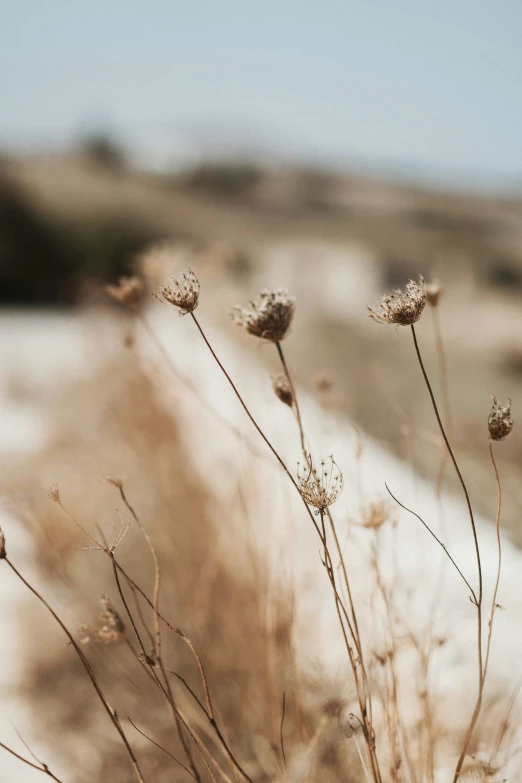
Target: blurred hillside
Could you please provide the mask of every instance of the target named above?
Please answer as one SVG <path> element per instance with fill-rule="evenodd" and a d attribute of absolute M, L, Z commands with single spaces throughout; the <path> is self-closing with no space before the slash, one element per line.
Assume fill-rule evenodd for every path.
<path fill-rule="evenodd" d="M 428 190 L 356 176 L 340 175 L 312 169 L 265 169 L 250 162 L 218 162 L 202 164 L 176 175 L 149 175 L 128 170 L 118 148 L 102 137 L 86 142 L 82 153 L 71 157 L 32 157 L 3 160 L 0 172 L 0 298 L 5 303 L 76 302 L 84 282 L 94 279 L 109 279 L 130 269 L 135 252 L 155 238 L 178 238 L 204 245 L 216 242 L 230 243 L 253 264 L 263 248 L 276 242 L 316 239 L 341 245 L 355 243 L 375 269 L 382 288 L 402 283 L 404 279 L 421 271 L 428 275 L 434 270 L 449 283 L 472 285 L 479 293 L 494 289 L 517 295 L 522 292 L 522 199 Z"/>
<path fill-rule="evenodd" d="M 439 277 L 445 286 L 440 315 L 446 345 L 453 435 L 482 510 L 492 514 L 496 495 L 487 455 L 486 424 L 491 394 L 513 398 L 515 419 L 522 385 L 522 237 L 522 199 L 430 190 L 367 178 L 307 169 L 266 169 L 250 162 L 210 162 L 176 174 L 154 174 L 132 171 L 117 151 L 98 141 L 74 156 L 4 158 L 1 176 L 0 237 L 0 298 L 4 305 L 69 305 L 90 299 L 100 284 L 132 269 L 138 251 L 155 239 L 175 239 L 203 254 L 194 263 L 205 287 L 203 300 L 218 322 L 233 331 L 225 317 L 228 309 L 267 286 L 286 286 L 297 296 L 297 322 L 287 350 L 299 382 L 312 389 L 319 378 L 323 404 L 344 410 L 366 431 L 381 438 L 430 478 L 438 477 L 440 450 L 432 415 L 406 331 L 379 326 L 365 316 L 365 305 L 375 303 L 382 293 L 421 273 L 428 279 Z M 522 502 L 522 440 L 518 427 L 499 453 L 506 495 L 506 523 L 515 531 Z M 432 315 L 427 309 L 418 330 L 430 373 L 437 384 L 439 365 Z"/>

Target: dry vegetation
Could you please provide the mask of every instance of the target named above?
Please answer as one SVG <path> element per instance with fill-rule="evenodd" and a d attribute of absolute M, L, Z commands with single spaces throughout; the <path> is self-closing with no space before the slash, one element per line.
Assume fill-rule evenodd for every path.
<path fill-rule="evenodd" d="M 278 466 L 321 550 L 317 560 L 318 580 L 326 578 L 346 655 L 342 680 L 349 691 L 330 681 L 319 660 L 313 676 L 302 668 L 302 652 L 296 646 L 295 608 L 300 599 L 281 573 L 275 580 L 250 538 L 248 524 L 254 508 L 263 515 L 271 491 L 248 464 L 238 471 L 234 504 L 221 503 L 197 469 L 198 455 L 180 434 L 182 419 L 164 399 L 164 382 L 145 369 L 130 343 L 117 362 L 100 370 L 89 384 L 78 386 L 66 394 L 53 448 L 24 475 L 22 486 L 41 485 L 43 473 L 51 487 L 48 498 L 34 496 L 26 516 L 35 539 L 42 590 L 61 619 L 43 612 L 29 620 L 39 647 L 26 682 L 27 696 L 34 705 L 38 740 L 48 738 L 60 766 L 68 772 L 53 779 L 161 782 L 165 780 L 326 781 L 435 783 L 436 779 L 498 781 L 513 750 L 509 744 L 508 699 L 502 694 L 497 703 L 484 693 L 496 605 L 496 588 L 491 603 L 484 600 L 481 555 L 470 498 L 425 369 L 414 327 L 426 308 L 439 306 L 432 289 L 428 306 L 423 279 L 386 298 L 369 314 L 382 324 L 401 325 L 412 332 L 412 360 L 418 360 L 445 447 L 444 470 L 454 470 L 467 504 L 476 560 L 476 575 L 466 577 L 434 532 L 425 546 L 445 550 L 448 566 L 461 577 L 459 599 L 472 602 L 476 616 L 476 638 L 468 644 L 468 669 L 478 669 L 471 713 L 445 716 L 432 682 L 432 666 L 447 640 L 439 637 L 426 609 L 429 633 L 421 637 L 408 633 L 397 609 L 400 585 L 383 564 L 383 546 L 401 503 L 392 496 L 386 502 L 364 499 L 354 513 L 367 538 L 365 546 L 354 553 L 364 560 L 363 591 L 371 584 L 374 617 L 361 617 L 359 569 L 353 569 L 354 552 L 342 547 L 335 504 L 343 488 L 343 477 L 333 458 L 323 460 L 313 452 L 282 346 L 295 312 L 295 301 L 283 291 L 263 292 L 258 302 L 236 310 L 235 321 L 252 336 L 266 340 L 279 364 L 278 397 L 296 417 L 295 437 L 303 453 L 300 471 L 286 464 L 215 353 L 211 338 L 197 317 L 200 283 L 192 272 L 159 288 L 158 296 L 172 309 L 173 329 L 176 309 L 194 324 L 251 422 L 252 435 Z M 512 429 L 511 409 L 495 401 L 489 421 L 490 453 L 498 488 L 497 531 L 500 525 L 501 486 L 494 459 L 497 445 Z M 143 323 L 139 280 L 126 280 L 109 292 Z M 477 723 L 485 707 L 495 718 L 494 732 Z M 59 630 L 67 634 L 69 645 L 60 648 Z M 9 570 L 9 538 L 2 565 Z M 374 622 L 378 629 L 369 642 L 367 632 Z M 487 754 L 475 755 L 480 738 Z M 501 541 L 499 537 L 497 585 L 500 574 Z"/>

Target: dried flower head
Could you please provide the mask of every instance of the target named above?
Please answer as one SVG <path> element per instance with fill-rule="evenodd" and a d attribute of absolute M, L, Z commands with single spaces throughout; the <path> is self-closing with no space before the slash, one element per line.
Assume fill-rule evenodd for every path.
<path fill-rule="evenodd" d="M 290 407 L 292 407 L 294 402 L 292 390 L 287 378 L 283 373 L 272 377 L 272 383 L 274 392 L 281 402 Z"/>
<path fill-rule="evenodd" d="M 343 489 L 343 476 L 332 456 L 322 460 L 318 468 L 315 467 L 309 454 L 307 464 L 303 466 L 298 463 L 298 485 L 302 496 L 307 503 L 321 512 L 336 501 Z"/>
<path fill-rule="evenodd" d="M 295 312 L 295 300 L 285 291 L 281 289 L 274 291 L 262 291 L 257 302 L 250 302 L 248 307 L 236 307 L 232 313 L 233 321 L 250 334 L 257 337 L 277 343 L 281 341 L 286 337 Z"/>
<path fill-rule="evenodd" d="M 109 285 L 105 286 L 106 292 L 115 300 L 130 307 L 135 307 L 139 305 L 143 297 L 144 291 L 144 285 L 142 280 L 136 276 L 121 277 L 116 285 Z"/>
<path fill-rule="evenodd" d="M 492 408 L 488 420 L 488 427 L 491 440 L 498 441 L 503 440 L 512 430 L 514 422 L 511 416 L 511 401 L 509 398 L 507 406 L 503 407 L 494 395 L 492 398 Z"/>
<path fill-rule="evenodd" d="M 172 277 L 170 283 L 166 283 L 160 286 L 154 294 L 159 299 L 172 304 L 178 308 L 180 315 L 185 315 L 194 311 L 197 307 L 199 302 L 200 288 L 199 280 L 193 271 L 190 268 L 187 272 L 182 273 L 180 281 Z"/>
<path fill-rule="evenodd" d="M 106 476 L 106 481 L 120 490 L 123 486 L 123 481 L 120 477 Z"/>
<path fill-rule="evenodd" d="M 57 483 L 55 483 L 48 489 L 47 493 L 47 497 L 54 502 L 59 503 L 60 501 L 60 495 L 59 488 Z"/>
<path fill-rule="evenodd" d="M 433 279 L 431 283 L 430 283 L 425 286 L 426 293 L 426 297 L 428 304 L 434 308 L 438 306 L 441 297 L 443 292 L 443 287 L 441 283 L 438 279 Z"/>
<path fill-rule="evenodd" d="M 412 325 L 418 321 L 426 304 L 426 290 L 422 276 L 419 276 L 419 283 L 411 280 L 407 283 L 405 291 L 398 289 L 384 296 L 379 303 L 379 310 L 368 307 L 369 315 L 372 319 L 380 323 L 401 325 L 405 326 Z"/>
<path fill-rule="evenodd" d="M 389 503 L 384 499 L 368 503 L 362 510 L 361 515 L 362 526 L 368 529 L 377 530 L 388 521 L 392 520 L 393 516 Z"/>
<path fill-rule="evenodd" d="M 6 546 L 5 537 L 2 529 L 0 527 L 0 559 L 4 559 L 7 557 L 6 552 Z"/>
<path fill-rule="evenodd" d="M 100 600 L 101 607 L 100 618 L 102 623 L 98 626 L 81 626 L 79 630 L 82 635 L 81 641 L 85 644 L 95 641 L 104 644 L 110 644 L 121 640 L 125 635 L 125 626 L 113 604 L 107 596 L 102 596 Z"/>

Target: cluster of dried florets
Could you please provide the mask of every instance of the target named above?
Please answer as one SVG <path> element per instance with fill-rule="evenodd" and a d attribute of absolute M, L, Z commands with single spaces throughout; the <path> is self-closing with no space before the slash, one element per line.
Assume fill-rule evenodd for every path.
<path fill-rule="evenodd" d="M 511 416 L 511 401 L 509 398 L 507 406 L 502 406 L 496 397 L 492 396 L 492 408 L 488 420 L 488 427 L 491 440 L 498 441 L 503 440 L 512 430 L 514 422 Z"/>
<path fill-rule="evenodd" d="M 274 392 L 280 401 L 292 408 L 294 400 L 292 390 L 292 389 L 286 375 L 282 374 L 277 375 L 272 377 L 272 384 Z"/>
<path fill-rule="evenodd" d="M 101 607 L 100 618 L 102 623 L 98 626 L 81 626 L 79 630 L 82 635 L 81 642 L 85 644 L 93 642 L 98 642 L 104 644 L 109 644 L 117 642 L 124 638 L 125 634 L 125 626 L 117 611 L 110 600 L 107 596 L 102 596 L 100 600 Z"/>
<path fill-rule="evenodd" d="M 369 316 L 377 322 L 385 324 L 393 324 L 407 326 L 415 324 L 419 319 L 425 306 L 427 297 L 426 290 L 422 276 L 419 276 L 419 283 L 411 280 L 407 283 L 405 291 L 399 289 L 394 291 L 390 294 L 385 295 L 380 301 L 378 311 L 368 306 Z"/>
<path fill-rule="evenodd" d="M 336 501 L 343 489 L 343 476 L 332 455 L 326 460 L 322 460 L 318 469 L 313 465 L 312 458 L 308 456 L 307 465 L 298 464 L 298 485 L 302 496 L 307 503 L 321 512 Z"/>
<path fill-rule="evenodd" d="M 274 291 L 262 291 L 257 302 L 251 302 L 245 307 L 236 307 L 231 314 L 236 324 L 252 335 L 276 343 L 281 341 L 287 336 L 295 311 L 295 300 L 285 291 L 281 289 Z"/>
<path fill-rule="evenodd" d="M 54 502 L 59 503 L 60 501 L 60 494 L 58 484 L 54 483 L 51 487 L 50 486 L 47 492 L 47 497 Z"/>
<path fill-rule="evenodd" d="M 3 532 L 1 528 L 0 529 L 0 559 L 4 559 L 7 557 L 6 550 L 6 546 L 5 537 Z"/>
<path fill-rule="evenodd" d="M 144 292 L 144 285 L 142 279 L 136 276 L 121 277 L 116 285 L 107 285 L 105 288 L 106 292 L 115 300 L 130 307 L 137 307 L 142 300 Z"/>
<path fill-rule="evenodd" d="M 184 315 L 191 313 L 196 309 L 199 303 L 200 285 L 198 278 L 191 269 L 186 272 L 182 273 L 180 281 L 171 277 L 171 281 L 160 286 L 154 294 L 157 298 L 173 305 L 179 309 L 179 314 Z"/>

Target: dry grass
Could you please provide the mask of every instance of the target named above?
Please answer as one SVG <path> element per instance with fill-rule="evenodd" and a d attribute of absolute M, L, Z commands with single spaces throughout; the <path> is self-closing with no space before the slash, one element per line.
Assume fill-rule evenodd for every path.
<path fill-rule="evenodd" d="M 295 388 L 280 344 L 294 315 L 285 313 L 284 329 L 253 331 L 272 343 L 287 382 L 305 468 L 297 480 L 257 421 L 213 349 L 212 342 L 195 314 L 200 284 L 186 278 L 163 297 L 191 318 L 261 439 L 287 474 L 289 491 L 299 496 L 302 512 L 317 534 L 322 555 L 316 566 L 325 571 L 346 652 L 346 679 L 350 678 L 351 698 L 341 696 L 319 664 L 313 677 L 301 670 L 293 613 L 299 599 L 280 573 L 275 580 L 248 535 L 249 513 L 263 501 L 264 490 L 245 466 L 238 474 L 234 504 L 225 506 L 197 470 L 198 454 L 181 436 L 182 418 L 164 398 L 164 384 L 144 368 L 132 349 L 65 394 L 53 446 L 31 466 L 26 465 L 20 489 L 60 480 L 47 499 L 41 491 L 30 499 L 28 516 L 38 556 L 39 583 L 71 634 L 66 647 L 42 611 L 29 619 L 32 635 L 38 639 L 38 655 L 30 664 L 25 694 L 34 706 L 37 737 L 51 743 L 70 780 L 132 780 L 156 783 L 166 780 L 323 781 L 434 783 L 443 755 L 451 754 L 452 779 L 498 780 L 493 738 L 487 762 L 469 755 L 477 749 L 477 722 L 485 703 L 484 690 L 496 594 L 491 609 L 483 604 L 482 571 L 471 501 L 444 427 L 424 365 L 413 325 L 423 312 L 416 299 L 415 318 L 409 317 L 414 346 L 446 447 L 466 497 L 476 550 L 477 576 L 470 585 L 451 556 L 450 563 L 462 577 L 477 612 L 477 640 L 469 646 L 469 668 L 478 666 L 478 691 L 474 713 L 461 719 L 450 737 L 431 685 L 432 664 L 445 642 L 428 622 L 429 633 L 421 638 L 409 632 L 398 612 L 399 585 L 389 579 L 383 559 L 383 528 L 394 526 L 394 506 L 368 500 L 356 514 L 368 537 L 364 553 L 373 596 L 372 608 L 380 631 L 370 643 L 364 635 L 352 573 L 345 560 L 335 520 L 335 502 L 342 489 L 342 476 L 334 461 L 324 467 L 308 451 L 309 436 L 303 425 Z M 104 628 L 90 634 L 89 646 L 77 648 L 77 626 Z M 111 611 L 99 621 L 99 595 L 109 595 L 121 622 Z M 491 709 L 505 715 L 505 705 L 487 705 Z M 422 283 L 415 285 L 415 297 L 423 296 Z M 92 685 L 106 709 L 105 717 Z"/>

